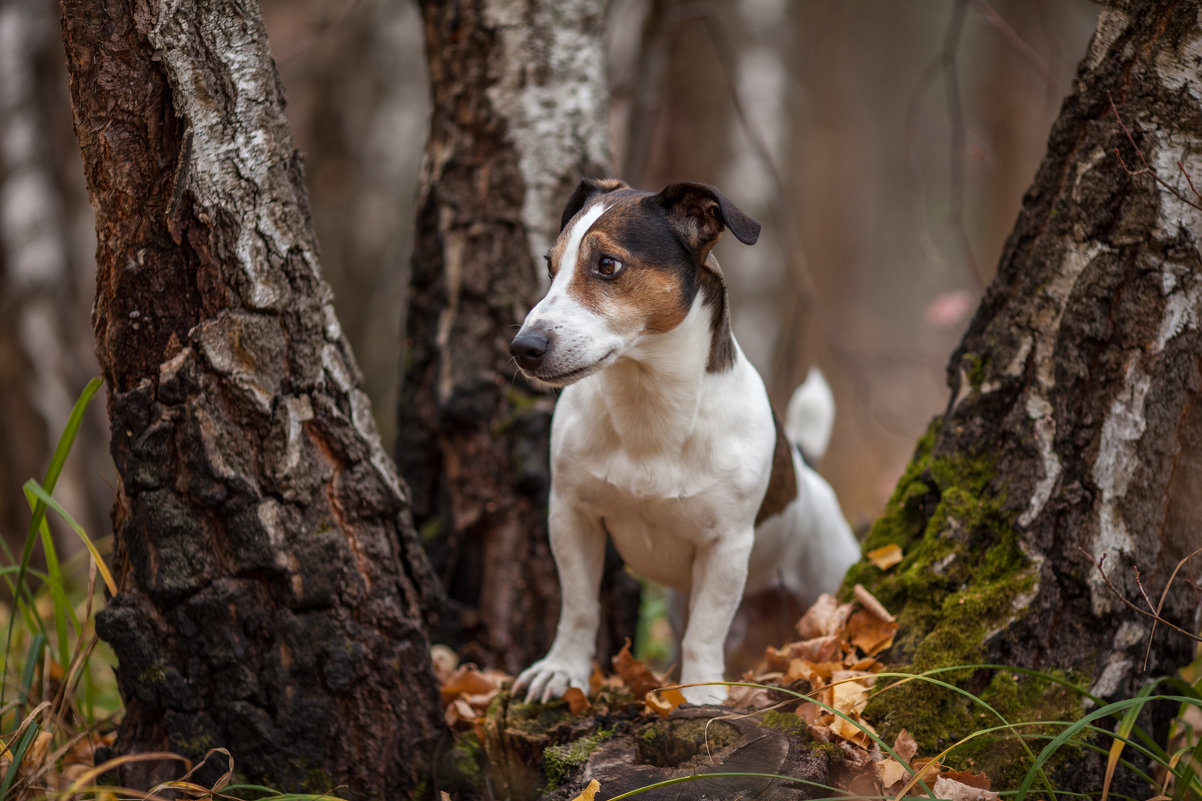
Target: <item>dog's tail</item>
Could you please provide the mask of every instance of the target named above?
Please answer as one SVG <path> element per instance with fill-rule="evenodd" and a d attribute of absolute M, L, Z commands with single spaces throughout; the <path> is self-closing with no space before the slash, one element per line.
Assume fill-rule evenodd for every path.
<path fill-rule="evenodd" d="M 825 454 L 833 428 L 835 417 L 835 406 L 833 394 L 820 369 L 815 366 L 811 368 L 805 381 L 795 390 L 788 404 L 785 426 L 785 432 L 789 440 L 800 448 L 803 456 L 808 463 L 814 464 Z"/>

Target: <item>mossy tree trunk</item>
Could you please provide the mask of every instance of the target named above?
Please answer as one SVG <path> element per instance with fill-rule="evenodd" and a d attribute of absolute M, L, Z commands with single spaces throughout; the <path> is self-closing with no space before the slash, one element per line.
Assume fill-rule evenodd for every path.
<path fill-rule="evenodd" d="M 894 541 L 904 547 L 905 561 L 885 574 L 863 563 L 847 579 L 867 583 L 901 618 L 904 634 L 891 656 L 918 669 L 986 661 L 1065 672 L 1105 699 L 1129 695 L 1152 676 L 1173 672 L 1191 654 L 1191 642 L 1125 607 L 1090 561 L 1100 557 L 1120 593 L 1141 604 L 1133 566 L 1138 566 L 1145 591 L 1157 600 L 1177 562 L 1202 543 L 1198 523 L 1202 507 L 1202 201 L 1186 175 L 1202 176 L 1202 3 L 1113 0 L 1104 7 L 1072 93 L 1050 135 L 1045 158 L 1002 255 L 997 274 L 949 367 L 950 404 L 923 440 L 885 513 L 868 536 L 869 549 Z M 910 685 L 892 701 L 886 692 L 875 709 L 894 729 L 906 725 L 929 748 L 950 744 L 981 721 L 978 710 Z M 1080 714 L 1081 698 L 1009 673 L 977 672 L 963 682 L 1015 721 Z M 1180 580 L 1166 598 L 1163 617 L 1188 629 L 1197 627 L 1197 599 Z M 1096 792 L 1101 785 L 1098 767 L 1084 760 L 1061 771 L 1062 788 Z M 1007 759 L 1025 771 L 1015 751 L 988 745 L 976 754 L 997 772 Z"/>
<path fill-rule="evenodd" d="M 395 468 L 379 441 L 357 367 L 333 312 L 329 289 L 320 276 L 301 165 L 287 130 L 280 87 L 257 6 L 224 0 L 62 0 L 62 14 L 75 124 L 98 231 L 95 345 L 108 389 L 113 453 L 118 471 L 115 562 L 122 589 L 97 619 L 98 632 L 114 647 L 125 711 L 116 748 L 123 753 L 168 749 L 194 758 L 219 745 L 232 752 L 239 778 L 288 790 L 333 791 L 353 799 L 406 797 L 425 781 L 432 741 L 443 730 L 424 628 L 437 595 L 437 584 L 419 548 Z M 124 780 L 141 784 L 178 774 L 178 764 L 131 768 Z"/>
<path fill-rule="evenodd" d="M 422 0 L 432 97 L 432 117 L 419 203 L 399 406 L 397 461 L 413 491 L 413 509 L 425 542 L 451 601 L 439 636 L 459 648 L 462 657 L 516 672 L 544 653 L 554 632 L 559 606 L 558 583 L 547 539 L 546 508 L 551 397 L 531 389 L 517 373 L 507 348 L 521 320 L 545 289 L 545 253 L 558 233 L 562 206 L 583 175 L 605 175 L 607 161 L 606 88 L 600 0 L 468 1 Z M 637 590 L 614 559 L 606 581 L 612 634 L 602 633 L 601 654 L 612 653 L 634 632 Z"/>

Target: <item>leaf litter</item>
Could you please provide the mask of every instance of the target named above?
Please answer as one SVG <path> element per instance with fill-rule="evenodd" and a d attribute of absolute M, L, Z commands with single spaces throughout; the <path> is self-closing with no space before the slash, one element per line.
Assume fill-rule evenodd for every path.
<path fill-rule="evenodd" d="M 899 626 L 894 616 L 865 588 L 856 584 L 853 603 L 839 603 L 833 595 L 822 594 L 795 624 L 799 640 L 767 648 L 760 663 L 730 686 L 726 706 L 757 711 L 782 708 L 782 694 L 775 688 L 808 685 L 807 698 L 793 709 L 814 741 L 836 746 L 843 757 L 833 777 L 841 790 L 853 794 L 902 796 L 924 783 L 936 797 L 953 801 L 998 801 L 986 774 L 952 770 L 930 758 L 918 757 L 915 739 L 904 729 L 897 735 L 890 754 L 875 741 L 876 732 L 862 714 L 878 674 L 886 668 L 876 657 L 892 645 Z M 605 674 L 595 663 L 588 694 L 574 687 L 564 696 L 574 716 L 608 712 L 598 695 L 602 688 L 622 690 L 641 702 L 644 717 L 665 717 L 685 701 L 683 696 L 667 678 L 633 656 L 629 639 L 612 661 L 613 673 Z M 492 701 L 514 678 L 502 671 L 459 664 L 452 649 L 437 645 L 431 650 L 440 684 L 447 725 L 458 731 L 469 731 L 482 722 Z M 573 801 L 589 801 L 598 790 L 592 783 Z"/>

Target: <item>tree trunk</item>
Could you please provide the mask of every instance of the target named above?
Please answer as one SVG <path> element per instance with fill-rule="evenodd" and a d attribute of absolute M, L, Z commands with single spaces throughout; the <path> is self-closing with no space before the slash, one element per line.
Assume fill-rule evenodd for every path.
<path fill-rule="evenodd" d="M 558 612 L 558 583 L 547 540 L 548 440 L 552 399 L 531 389 L 517 374 L 507 348 L 517 326 L 545 288 L 543 255 L 557 235 L 563 205 L 582 175 L 603 175 L 607 161 L 606 86 L 601 42 L 602 4 L 596 0 L 533 0 L 526 4 L 489 0 L 464 2 L 421 2 L 432 91 L 432 119 L 420 197 L 398 416 L 398 462 L 413 491 L 413 512 L 452 603 L 440 636 L 460 648 L 462 657 L 516 671 L 542 655 L 553 634 Z M 612 627 L 603 626 L 600 655 L 612 654 L 635 629 L 636 591 L 614 558 L 605 583 Z"/>
<path fill-rule="evenodd" d="M 97 352 L 107 384 L 119 494 L 113 511 L 121 592 L 97 618 L 97 628 L 119 657 L 118 680 L 126 706 L 117 747 L 124 753 L 169 749 L 197 758 L 216 745 L 230 749 L 240 778 L 289 790 L 332 791 L 353 799 L 404 797 L 422 783 L 433 739 L 443 728 L 423 627 L 437 590 L 414 534 L 395 469 L 379 442 L 355 361 L 343 337 L 319 269 L 300 161 L 287 131 L 280 89 L 257 8 L 215 0 L 133 3 L 116 0 L 63 0 L 62 11 L 75 122 L 99 236 L 94 324 Z M 125 778 L 143 784 L 177 770 L 167 764 Z"/>
<path fill-rule="evenodd" d="M 1089 560 L 1101 558 L 1119 593 L 1140 604 L 1135 564 L 1149 597 L 1159 599 L 1177 562 L 1201 544 L 1197 524 L 1202 487 L 1202 360 L 1202 241 L 1202 203 L 1186 174 L 1202 175 L 1202 75 L 1196 66 L 1202 34 L 1199 2 L 1144 3 L 1116 0 L 1103 9 L 1092 43 L 1049 139 L 1048 151 L 1004 251 L 997 275 L 948 369 L 952 400 L 923 440 L 865 548 L 898 543 L 906 560 L 887 573 L 862 563 L 847 578 L 869 584 L 900 617 L 904 632 L 892 655 L 917 670 L 986 661 L 1062 672 L 1105 698 L 1129 696 L 1150 677 L 1174 671 L 1191 653 L 1191 642 L 1127 608 Z M 912 683 L 906 691 L 882 694 L 874 710 L 894 729 L 906 726 L 925 747 L 951 744 L 978 722 L 976 712 Z M 1013 721 L 1080 715 L 1080 697 L 1008 672 L 978 672 L 962 682 Z M 1013 742 L 961 749 L 1005 788 L 1008 762 L 1021 775 L 1026 769 Z M 1187 629 L 1197 629 L 1197 601 L 1179 579 L 1167 594 L 1162 616 Z M 1059 767 L 1061 788 L 1097 792 L 1101 770 L 1085 758 Z M 1197 559 L 1185 573 L 1198 577 Z"/>

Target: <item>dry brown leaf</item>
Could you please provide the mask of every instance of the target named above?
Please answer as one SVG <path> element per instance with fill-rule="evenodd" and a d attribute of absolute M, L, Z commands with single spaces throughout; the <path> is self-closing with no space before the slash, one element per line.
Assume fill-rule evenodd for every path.
<path fill-rule="evenodd" d="M 647 692 L 644 698 L 644 703 L 649 710 L 654 711 L 660 718 L 665 717 L 673 711 L 676 707 L 685 702 L 685 698 L 679 690 L 673 689 L 655 690 Z"/>
<path fill-rule="evenodd" d="M 458 665 L 459 659 L 457 653 L 451 648 L 442 644 L 433 644 L 430 649 L 430 654 L 435 674 L 440 683 L 445 683 Z"/>
<path fill-rule="evenodd" d="M 913 760 L 917 753 L 917 744 L 914 738 L 904 727 L 898 734 L 893 747 L 894 752 L 905 761 L 909 762 Z"/>
<path fill-rule="evenodd" d="M 932 789 L 934 797 L 951 801 L 996 801 L 1000 798 L 999 794 L 990 790 L 977 787 L 941 775 L 936 779 Z"/>
<path fill-rule="evenodd" d="M 812 662 L 833 662 L 842 655 L 842 648 L 843 638 L 836 634 L 832 634 L 788 644 L 787 648 L 792 656 Z"/>
<path fill-rule="evenodd" d="M 870 551 L 865 554 L 866 558 L 874 565 L 881 570 L 887 570 L 902 561 L 903 557 L 902 549 L 897 544 L 891 544 Z"/>
<path fill-rule="evenodd" d="M 590 706 L 589 702 L 583 691 L 576 687 L 569 687 L 565 692 L 563 697 L 568 703 L 571 714 L 575 716 L 582 716 L 589 710 Z"/>
<path fill-rule="evenodd" d="M 844 629 L 844 637 L 853 645 L 868 656 L 874 656 L 890 646 L 899 627 L 897 622 L 884 620 L 862 609 L 851 616 Z"/>
<path fill-rule="evenodd" d="M 991 786 L 988 776 L 982 772 L 976 773 L 969 771 L 945 771 L 941 773 L 942 776 L 951 780 L 959 782 L 978 789 L 989 790 Z"/>
<path fill-rule="evenodd" d="M 499 689 L 502 676 L 509 678 L 504 674 L 493 673 L 487 674 L 472 665 L 464 665 L 455 669 L 448 677 L 442 686 L 441 691 L 444 704 L 461 695 L 473 695 L 485 693 Z"/>
<path fill-rule="evenodd" d="M 630 641 L 628 637 L 621 651 L 613 659 L 613 666 L 615 670 L 629 688 L 636 698 L 644 697 L 650 692 L 663 685 L 663 680 L 642 662 L 634 658 L 630 650 Z"/>
<path fill-rule="evenodd" d="M 782 672 L 786 671 L 793 656 L 790 646 L 786 646 L 779 648 L 769 646 L 766 647 L 763 661 L 758 672 L 761 674 L 769 672 Z"/>
<path fill-rule="evenodd" d="M 723 705 L 738 709 L 763 709 L 771 706 L 776 703 L 776 698 L 773 690 L 769 688 L 738 686 L 731 686 Z M 753 681 L 752 677 L 745 677 L 745 681 Z"/>
<path fill-rule="evenodd" d="M 838 633 L 852 609 L 851 604 L 839 604 L 833 595 L 823 593 L 795 625 L 801 639 L 806 640 Z"/>
<path fill-rule="evenodd" d="M 879 762 L 874 763 L 874 769 L 881 784 L 887 789 L 893 788 L 907 779 L 910 775 L 909 769 L 896 760 L 889 757 Z"/>
<path fill-rule="evenodd" d="M 892 621 L 896 618 L 887 611 L 883 605 L 865 588 L 860 584 L 856 584 L 853 591 L 856 601 L 860 603 L 864 610 L 881 619 L 887 621 Z"/>
<path fill-rule="evenodd" d="M 594 696 L 604 686 L 605 680 L 605 676 L 598 662 L 594 660 L 592 672 L 589 681 L 589 695 Z"/>
<path fill-rule="evenodd" d="M 579 795 L 574 798 L 573 801 L 595 801 L 595 797 L 600 788 L 599 780 L 593 779 L 590 782 Z"/>

